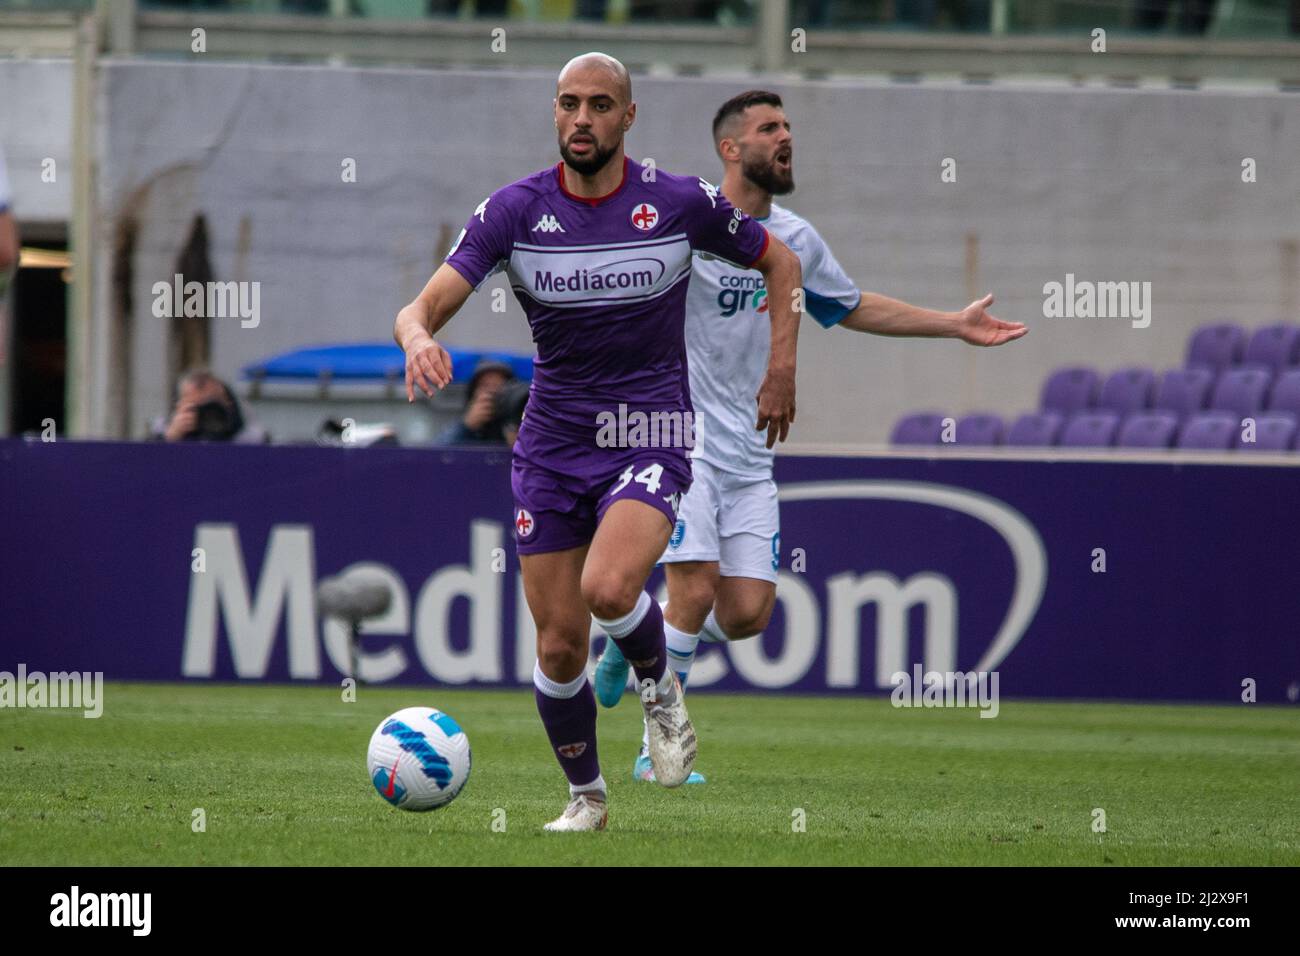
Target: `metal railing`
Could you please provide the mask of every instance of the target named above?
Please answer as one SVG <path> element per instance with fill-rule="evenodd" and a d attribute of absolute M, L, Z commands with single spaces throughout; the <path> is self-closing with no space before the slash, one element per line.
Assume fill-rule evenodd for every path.
<path fill-rule="evenodd" d="M 107 0 L 0 0 L 0 56 L 72 56 L 75 19 L 94 9 L 103 51 L 117 54 L 407 65 L 551 68 L 582 49 L 602 49 L 625 60 L 633 70 L 667 69 L 682 73 L 729 71 L 787 72 L 811 76 L 875 74 L 907 79 L 936 76 L 982 80 L 1029 75 L 1073 81 L 1092 79 L 1128 83 L 1153 76 L 1192 86 L 1208 80 L 1254 81 L 1300 89 L 1300 42 L 1287 31 L 1300 25 L 1300 0 L 1169 0 L 1161 32 L 1133 32 L 1140 14 L 1167 0 L 967 0 L 823 0 L 721 0 L 714 2 L 611 0 L 597 7 L 594 0 L 510 0 L 501 16 L 472 16 L 492 8 L 483 0 L 365 0 L 185 0 L 173 3 Z M 1206 4 L 1211 13 L 1205 34 L 1181 32 L 1188 3 Z M 1227 28 L 1232 23 L 1262 25 L 1252 38 Z M 954 20 L 949 10 L 979 10 L 974 21 Z M 203 53 L 193 52 L 195 28 L 206 33 Z M 670 15 L 684 11 L 707 12 L 709 16 L 692 20 Z M 1098 50 L 1097 31 L 1105 31 L 1104 52 Z"/>

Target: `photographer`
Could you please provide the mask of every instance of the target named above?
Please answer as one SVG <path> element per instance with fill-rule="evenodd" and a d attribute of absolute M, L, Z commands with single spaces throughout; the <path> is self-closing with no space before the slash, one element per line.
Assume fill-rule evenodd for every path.
<path fill-rule="evenodd" d="M 500 425 L 506 445 L 513 449 L 518 431 L 521 424 L 530 392 L 529 383 L 517 380 L 508 381 L 497 393 L 494 402 L 494 419 Z"/>
<path fill-rule="evenodd" d="M 435 441 L 435 445 L 505 444 L 505 438 L 501 423 L 496 415 L 495 401 L 497 395 L 506 384 L 515 378 L 513 371 L 506 363 L 490 359 L 484 359 L 477 365 L 468 385 L 465 409 L 461 420 L 447 427 Z"/>
<path fill-rule="evenodd" d="M 151 429 L 151 439 L 171 441 L 227 441 L 242 444 L 263 444 L 269 442 L 269 435 L 262 427 L 245 419 L 238 401 L 229 387 L 209 371 L 198 368 L 182 375 L 177 385 L 177 401 L 169 419 L 160 418 L 155 420 Z"/>

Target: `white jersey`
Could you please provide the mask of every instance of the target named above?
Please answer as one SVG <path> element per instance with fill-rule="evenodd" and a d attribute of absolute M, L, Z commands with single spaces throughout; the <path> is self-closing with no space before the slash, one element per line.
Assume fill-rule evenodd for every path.
<path fill-rule="evenodd" d="M 757 396 L 765 374 L 770 351 L 770 318 L 763 275 L 756 270 L 748 270 L 696 253 L 687 298 L 686 334 L 690 391 L 695 414 L 695 445 L 692 455 L 728 473 L 754 479 L 770 478 L 774 451 L 765 447 L 767 430 L 757 432 Z M 861 293 L 809 222 L 773 202 L 768 218 L 757 220 L 796 254 L 801 264 L 806 310 L 826 329 L 837 324 L 859 304 Z"/>

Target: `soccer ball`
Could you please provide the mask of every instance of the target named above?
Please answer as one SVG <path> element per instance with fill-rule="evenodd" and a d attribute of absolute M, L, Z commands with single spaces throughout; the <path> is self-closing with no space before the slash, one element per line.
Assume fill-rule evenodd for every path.
<path fill-rule="evenodd" d="M 468 738 L 454 719 L 438 710 L 427 707 L 410 707 L 399 711 L 384 719 L 373 733 L 369 743 L 367 761 L 370 777 L 378 794 L 396 808 L 413 811 L 429 811 L 451 803 L 467 782 L 471 767 L 471 752 Z"/>

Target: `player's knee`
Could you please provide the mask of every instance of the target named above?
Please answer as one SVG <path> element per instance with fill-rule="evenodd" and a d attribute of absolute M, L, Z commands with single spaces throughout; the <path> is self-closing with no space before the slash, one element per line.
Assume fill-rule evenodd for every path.
<path fill-rule="evenodd" d="M 581 641 L 576 640 L 571 636 L 558 633 L 539 632 L 538 651 L 538 662 L 543 674 L 554 681 L 564 683 L 574 680 L 586 667 L 586 650 Z"/>
<path fill-rule="evenodd" d="M 743 604 L 718 615 L 719 625 L 730 640 L 737 640 L 754 636 L 760 634 L 768 627 L 775 602 L 769 598 L 761 601 Z"/>
<path fill-rule="evenodd" d="M 668 614 L 677 626 L 690 633 L 698 633 L 702 628 L 706 618 L 713 606 L 717 595 L 719 578 L 716 573 L 711 575 L 705 572 L 674 573 L 669 565 L 668 586 Z"/>
<path fill-rule="evenodd" d="M 707 615 L 714 604 L 716 589 L 712 582 L 694 582 L 679 591 L 677 595 L 670 597 L 670 605 L 674 606 L 674 615 L 686 619 L 690 630 L 698 632 L 702 628 Z"/>
<path fill-rule="evenodd" d="M 583 597 L 591 613 L 599 620 L 612 620 L 626 616 L 635 608 L 643 588 L 639 583 L 628 580 L 623 576 L 607 571 L 601 571 L 583 575 L 582 590 Z"/>

